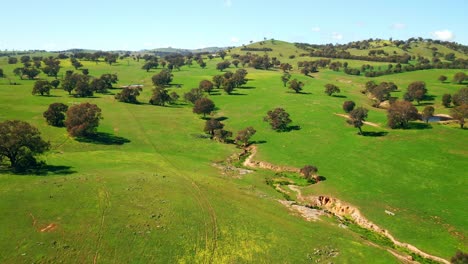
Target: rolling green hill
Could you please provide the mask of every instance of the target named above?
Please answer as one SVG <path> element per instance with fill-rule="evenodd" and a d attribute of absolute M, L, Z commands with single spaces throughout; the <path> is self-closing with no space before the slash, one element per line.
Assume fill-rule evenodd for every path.
<path fill-rule="evenodd" d="M 50 166 L 39 174 L 15 175 L 3 166 L 0 174 L 1 246 L 0 259 L 2 263 L 108 262 L 125 263 L 355 263 L 400 263 L 391 252 L 408 255 L 408 251 L 388 244 L 387 240 L 373 233 L 361 230 L 332 215 L 321 216 L 318 221 L 308 221 L 279 202 L 286 197 L 266 183 L 282 175 L 267 169 L 243 168 L 253 171 L 243 175 L 225 164 L 228 157 L 243 151 L 232 144 L 217 143 L 203 136 L 204 119 L 192 113 L 192 106 L 181 100 L 171 106 L 161 107 L 148 104 L 153 86 L 150 78 L 162 69 L 141 70 L 144 61 L 125 60 L 112 64 L 81 61 L 93 77 L 116 72 L 120 81 L 114 87 L 136 83 L 145 85 L 138 104 L 126 104 L 113 99 L 119 89 L 112 89 L 109 94 L 96 94 L 91 98 L 76 98 L 61 89 L 53 89 L 50 96 L 32 96 L 31 92 L 34 81 L 20 79 L 11 73 L 17 65 L 7 64 L 7 58 L 0 58 L 0 66 L 9 78 L 0 79 L 0 121 L 19 119 L 32 123 L 53 146 L 42 158 Z M 358 209 L 368 219 L 389 232 L 398 240 L 413 245 L 426 252 L 448 260 L 457 250 L 468 251 L 468 224 L 464 207 L 467 195 L 467 133 L 454 123 L 425 125 L 417 121 L 408 129 L 390 130 L 386 125 L 386 110 L 371 107 L 372 101 L 360 92 L 369 78 L 321 68 L 309 76 L 299 74 L 297 61 L 318 59 L 300 56 L 303 51 L 291 43 L 276 40 L 247 45 L 252 48 L 272 48 L 270 52 L 250 52 L 277 58 L 293 65 L 292 77 L 305 83 L 303 94 L 291 93 L 281 82 L 282 71 L 276 68 L 263 70 L 246 67 L 248 83 L 230 95 L 218 90 L 207 96 L 218 106 L 213 116 L 222 119 L 226 129 L 235 132 L 252 125 L 257 131 L 252 139 L 259 152 L 254 159 L 282 166 L 299 168 L 307 164 L 314 164 L 326 180 L 300 188 L 303 195 L 324 195 L 337 198 Z M 96 104 L 102 109 L 103 119 L 98 130 L 105 138 L 84 142 L 68 136 L 65 129 L 48 126 L 41 115 L 53 101 L 70 105 L 85 102 Z M 376 77 L 375 82 L 392 81 L 400 88 L 391 95 L 401 99 L 410 81 L 425 81 L 432 99 L 417 107 L 420 111 L 426 105 L 434 105 L 436 113 L 450 113 L 440 104 L 443 93 L 454 93 L 467 84 L 442 83 L 437 80 L 439 75 L 453 76 L 459 69 L 431 69 Z M 221 73 L 215 66 L 222 60 L 203 58 L 208 65 L 204 70 L 196 64 L 172 71 L 174 79 L 169 89 L 182 96 L 202 80 Z M 364 125 L 363 130 L 380 136 L 361 136 L 337 114 L 343 113 L 342 105 L 347 99 L 369 109 L 369 121 L 376 126 Z M 275 133 L 263 119 L 267 111 L 277 107 L 284 107 L 299 130 Z M 327 96 L 323 91 L 326 83 L 336 84 L 341 90 L 340 96 Z M 378 67 L 389 63 L 346 60 L 352 68 L 369 63 Z M 69 60 L 62 60 L 60 74 L 72 69 Z M 226 59 L 231 60 L 231 54 L 247 54 L 238 47 L 230 50 Z M 53 79 L 42 74 L 40 78 Z M 231 65 L 229 71 L 237 70 Z"/>

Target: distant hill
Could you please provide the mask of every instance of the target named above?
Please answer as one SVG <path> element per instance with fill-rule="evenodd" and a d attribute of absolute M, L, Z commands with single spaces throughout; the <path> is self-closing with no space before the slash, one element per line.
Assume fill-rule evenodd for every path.
<path fill-rule="evenodd" d="M 315 53 L 314 57 L 324 57 L 349 59 L 347 57 L 357 56 L 368 57 L 372 60 L 378 61 L 381 58 L 395 56 L 410 56 L 412 60 L 418 59 L 420 56 L 432 61 L 435 57 L 442 61 L 450 61 L 456 59 L 468 59 L 468 46 L 462 45 L 457 43 L 418 38 L 411 38 L 405 41 L 399 40 L 388 40 L 372 39 L 352 42 L 345 44 L 321 44 L 293 43 L 276 40 L 268 40 L 257 42 L 231 49 L 231 54 L 245 54 L 249 52 L 253 54 L 267 54 L 271 57 L 282 57 L 282 61 L 287 61 L 288 59 L 300 57 L 307 57 L 311 54 Z"/>
<path fill-rule="evenodd" d="M 184 55 L 192 53 L 215 53 L 221 50 L 224 50 L 228 48 L 218 47 L 210 47 L 198 49 L 180 49 L 168 47 L 169 48 L 160 48 L 149 50 L 143 50 L 142 52 L 154 53 L 155 54 L 159 56 L 163 56 L 171 54 L 180 54 Z"/>

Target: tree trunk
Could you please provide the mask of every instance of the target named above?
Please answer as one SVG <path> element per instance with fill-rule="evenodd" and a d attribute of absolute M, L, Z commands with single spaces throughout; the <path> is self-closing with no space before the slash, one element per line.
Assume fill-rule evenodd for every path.
<path fill-rule="evenodd" d="M 361 126 L 358 126 L 359 131 L 359 135 L 362 135 L 362 131 Z"/>

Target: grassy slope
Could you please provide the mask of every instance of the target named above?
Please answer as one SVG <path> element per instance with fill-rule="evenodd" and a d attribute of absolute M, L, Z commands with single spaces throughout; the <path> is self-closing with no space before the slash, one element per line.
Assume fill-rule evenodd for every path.
<path fill-rule="evenodd" d="M 55 147 L 46 157 L 49 164 L 71 166 L 74 174 L 43 177 L 0 175 L 1 210 L 7 212 L 0 222 L 8 231 L 0 241 L 3 252 L 0 256 L 6 262 L 30 261 L 57 258 L 61 260 L 78 259 L 89 262 L 97 252 L 100 260 L 127 262 L 208 260 L 216 233 L 217 241 L 214 256 L 216 261 L 257 262 L 304 262 L 315 247 L 329 245 L 340 249 L 339 262 L 355 262 L 357 258 L 388 262 L 394 261 L 387 253 L 368 246 L 356 235 L 325 222 L 311 224 L 291 215 L 274 200 L 280 196 L 264 184 L 265 171 L 251 174 L 239 180 L 221 176 L 209 163 L 223 159 L 236 150 L 232 147 L 195 138 L 204 123 L 185 105 L 164 108 L 145 105 L 130 105 L 115 102 L 110 95 L 92 99 L 75 99 L 58 90 L 52 93 L 58 97 L 43 98 L 30 96 L 32 81 L 21 81 L 21 86 L 0 85 L 0 120 L 18 118 L 35 123 Z M 312 94 L 300 95 L 286 92 L 279 79 L 280 72 L 248 69 L 251 80 L 247 85 L 253 89 L 238 89 L 239 96 L 216 95 L 212 97 L 220 108 L 217 115 L 228 117 L 225 122 L 228 129 L 236 131 L 250 125 L 258 130 L 255 140 L 266 140 L 260 147 L 259 158 L 280 164 L 299 166 L 309 163 L 316 165 L 328 180 L 311 188 L 307 192 L 331 194 L 360 207 L 368 218 L 386 228 L 398 238 L 441 256 L 450 257 L 457 248 L 466 250 L 466 221 L 461 205 L 466 194 L 463 169 L 466 165 L 466 132 L 455 127 L 435 126 L 431 129 L 398 131 L 365 127 L 366 131 L 387 131 L 388 135 L 380 138 L 358 137 L 354 128 L 348 127 L 342 118 L 332 114 L 341 112 L 341 103 L 349 98 L 364 106 L 370 102 L 358 91 L 367 78 L 344 75 L 340 72 L 322 71 L 313 78 L 294 75 L 306 83 L 305 91 Z M 83 143 L 68 139 L 64 130 L 45 126 L 41 116 L 48 104 L 56 101 L 68 102 L 89 101 L 97 103 L 103 110 L 104 118 L 100 130 L 128 139 L 132 142 L 120 146 Z M 146 103 L 150 95 L 150 77 L 154 72 L 147 73 L 139 69 L 141 63 L 123 61 L 117 66 L 85 64 L 95 76 L 107 72 L 118 72 L 120 84 L 143 83 L 146 89 L 139 100 Z M 380 77 L 376 80 L 393 80 L 402 88 L 413 80 L 426 80 L 431 94 L 436 96 L 436 113 L 444 111 L 437 107 L 441 95 L 460 86 L 435 83 L 436 76 L 456 72 L 433 70 Z M 274 133 L 261 121 L 267 110 L 277 106 L 284 106 L 301 130 L 288 133 Z M 213 67 L 220 60 L 214 59 L 204 71 L 195 66 L 174 72 L 174 82 L 183 84 L 182 88 L 172 88 L 180 93 L 196 86 L 201 79 L 217 74 Z M 323 85 L 330 82 L 337 83 L 347 98 L 329 97 L 323 94 Z M 52 222 L 58 223 L 57 233 L 37 233 L 30 214 L 37 219 L 37 227 Z M 371 109 L 369 121 L 385 124 L 384 111 Z M 278 41 L 276 51 L 286 56 L 294 47 Z M 382 212 L 386 209 L 397 211 L 396 217 L 389 217 Z M 7 73 L 12 71 L 13 66 L 0 63 Z"/>
<path fill-rule="evenodd" d="M 94 258 L 106 262 L 208 262 L 276 262 L 307 262 L 315 247 L 330 246 L 341 250 L 337 261 L 344 262 L 378 257 L 381 263 L 395 262 L 389 254 L 367 245 L 357 235 L 339 228 L 328 220 L 313 225 L 289 214 L 276 200 L 281 197 L 265 184 L 262 172 L 251 174 L 240 180 L 220 175 L 219 171 L 210 166 L 211 161 L 221 160 L 237 150 L 231 146 L 196 138 L 203 126 L 203 121 L 182 105 L 164 108 L 147 105 L 133 105 L 118 103 L 109 94 L 90 99 L 71 98 L 61 90 L 53 90 L 54 97 L 30 96 L 33 81 L 17 80 L 18 86 L 0 85 L 1 120 L 16 118 L 28 121 L 39 127 L 45 138 L 51 141 L 53 148 L 45 157 L 49 165 L 71 167 L 45 176 L 16 176 L 8 174 L 0 175 L 1 208 L 4 214 L 0 221 L 2 231 L 0 260 L 4 263 L 31 262 L 91 262 Z M 78 142 L 67 137 L 65 129 L 46 126 L 41 115 L 49 103 L 57 101 L 71 103 L 86 101 L 96 103 L 102 108 L 104 118 L 99 130 L 132 141 L 123 145 L 108 145 Z M 147 85 L 140 99 L 145 103 L 150 97 L 150 77 L 154 72 L 146 73 L 138 68 L 142 65 L 132 61 L 129 66 L 126 62 L 111 67 L 104 64 L 84 63 L 95 77 L 105 72 L 117 72 L 121 80 L 119 84 L 140 83 Z M 194 86 L 203 75 L 212 76 L 216 71 L 195 68 L 175 72 L 175 82 L 183 82 L 185 91 Z M 57 228 L 48 234 L 37 231 L 51 223 L 57 224 Z M 2 64 L 8 73 L 15 66 Z M 209 66 L 214 69 L 214 60 Z M 66 61 L 63 66 L 70 67 Z"/>
<path fill-rule="evenodd" d="M 306 83 L 304 91 L 312 94 L 300 95 L 286 92 L 279 81 L 280 73 L 264 72 L 248 76 L 255 80 L 248 86 L 255 86 L 255 90 L 245 90 L 248 94 L 257 98 L 254 105 L 236 103 L 229 99 L 221 103 L 231 106 L 231 115 L 237 113 L 235 120 L 241 120 L 245 112 L 258 115 L 251 118 L 244 118 L 244 124 L 256 122 L 254 127 L 260 127 L 258 140 L 267 140 L 267 144 L 260 145 L 259 158 L 278 164 L 301 166 L 311 163 L 321 168 L 320 172 L 330 180 L 316 191 L 316 186 L 311 187 L 310 192 L 335 195 L 360 206 L 366 215 L 404 240 L 433 252 L 448 256 L 454 251 L 451 247 L 466 249 L 466 227 L 468 223 L 459 205 L 464 203 L 466 178 L 465 172 L 467 153 L 466 133 L 455 126 L 432 125 L 431 129 L 389 130 L 385 127 L 386 119 L 384 110 L 372 109 L 367 98 L 359 93 L 368 78 L 345 75 L 341 72 L 323 71 L 310 78 L 297 75 L 293 76 Z M 448 109 L 441 106 L 441 98 L 444 93 L 453 93 L 463 86 L 438 82 L 437 77 L 442 74 L 450 77 L 460 70 L 429 70 L 378 77 L 372 80 L 379 81 L 393 81 L 400 87 L 400 91 L 392 94 L 401 98 L 406 88 L 411 81 L 422 80 L 426 82 L 430 94 L 435 99 L 416 107 L 420 110 L 428 103 L 436 108 L 436 113 L 448 113 Z M 342 102 L 349 99 L 370 108 L 369 121 L 380 124 L 382 129 L 365 126 L 364 130 L 389 132 L 387 136 L 379 138 L 366 137 L 356 137 L 354 128 L 347 127 L 343 119 L 332 114 L 342 112 L 341 107 Z M 267 125 L 261 122 L 261 118 L 267 110 L 277 106 L 285 107 L 291 115 L 294 123 L 301 126 L 301 130 L 288 133 L 276 133 L 268 129 Z M 340 87 L 345 98 L 328 97 L 322 92 L 325 83 L 334 83 Z M 387 209 L 397 211 L 399 215 L 398 219 L 390 218 L 383 211 Z M 266 47 L 276 47 L 267 42 Z"/>

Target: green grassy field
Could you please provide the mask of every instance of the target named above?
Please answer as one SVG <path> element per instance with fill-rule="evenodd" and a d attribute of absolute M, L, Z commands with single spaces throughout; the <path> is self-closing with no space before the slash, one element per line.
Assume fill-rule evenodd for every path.
<path fill-rule="evenodd" d="M 306 263 L 315 261 L 345 263 L 367 262 L 371 259 L 373 263 L 398 263 L 396 258 L 351 230 L 340 228 L 334 219 L 325 217 L 320 222 L 308 222 L 292 214 L 276 200 L 283 197 L 264 182 L 265 178 L 273 176 L 272 172 L 260 170 L 240 178 L 223 175 L 212 164 L 240 151 L 232 145 L 220 144 L 199 137 L 205 122 L 183 102 L 167 107 L 146 105 L 151 95 L 151 76 L 160 70 L 146 72 L 140 69 L 144 61 L 123 60 L 113 66 L 83 62 L 93 77 L 106 73 L 118 73 L 118 86 L 139 83 L 145 86 L 138 105 L 119 103 L 110 95 L 97 94 L 95 98 L 73 98 L 60 89 L 52 91 L 52 97 L 31 96 L 33 81 L 14 79 L 20 85 L 9 85 L 6 79 L 0 80 L 0 120 L 17 119 L 28 121 L 39 128 L 45 139 L 52 141 L 52 149 L 43 157 L 51 167 L 47 175 L 16 175 L 6 172 L 0 174 L 0 208 L 4 214 L 1 218 L 0 259 L 2 263 L 46 262 L 187 263 Z M 431 125 L 425 129 L 391 130 L 386 127 L 385 110 L 370 108 L 371 101 L 359 92 L 369 79 L 326 70 L 313 74 L 313 78 L 293 73 L 293 77 L 305 82 L 304 94 L 294 94 L 285 89 L 280 81 L 281 71 L 264 71 L 247 68 L 249 82 L 234 95 L 221 94 L 209 96 L 219 108 L 215 115 L 225 118 L 226 130 L 237 131 L 251 125 L 258 131 L 253 140 L 261 142 L 257 159 L 280 165 L 300 167 L 306 164 L 315 164 L 326 181 L 304 188 L 305 193 L 331 195 L 354 205 L 370 220 L 386 229 L 401 241 L 409 243 L 429 253 L 449 259 L 457 249 L 468 251 L 466 211 L 463 206 L 466 202 L 468 142 L 466 132 L 455 125 Z M 97 104 L 104 113 L 98 132 L 108 133 L 125 144 L 105 144 L 101 142 L 79 142 L 67 136 L 65 129 L 47 126 L 41 114 L 52 102 L 76 103 L 89 102 Z M 394 81 L 401 89 L 393 95 L 401 97 L 409 82 L 423 80 L 427 85 L 436 113 L 449 113 L 440 104 L 442 94 L 458 90 L 463 86 L 436 81 L 440 74 L 451 76 L 458 70 L 429 70 L 378 77 L 375 81 Z M 351 100 L 370 109 L 368 120 L 381 127 L 363 126 L 364 131 L 383 132 L 383 137 L 361 137 L 337 113 L 342 113 L 341 106 L 345 100 Z M 221 59 L 206 60 L 208 69 L 201 69 L 195 65 L 174 71 L 174 83 L 181 84 L 181 88 L 169 88 L 180 94 L 198 86 L 198 82 L 219 73 L 214 67 Z M 262 120 L 267 111 L 278 106 L 284 107 L 300 130 L 283 133 L 274 132 Z M 340 87 L 342 97 L 330 97 L 323 93 L 325 83 L 334 83 Z M 340 253 L 334 259 L 313 254 L 315 249 L 336 248 Z M 278 41 L 274 51 L 286 57 L 295 47 Z M 14 67 L 1 58 L 0 67 L 10 76 Z M 71 67 L 68 61 L 62 61 L 61 74 Z M 395 211 L 395 216 L 385 215 L 384 210 Z M 40 232 L 47 226 L 52 226 L 52 232 Z"/>

